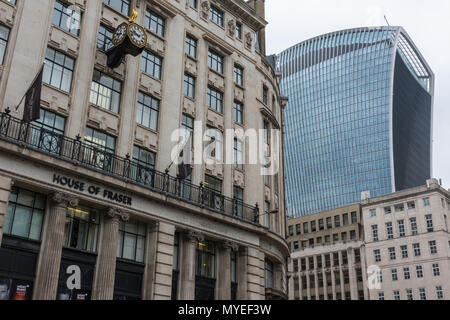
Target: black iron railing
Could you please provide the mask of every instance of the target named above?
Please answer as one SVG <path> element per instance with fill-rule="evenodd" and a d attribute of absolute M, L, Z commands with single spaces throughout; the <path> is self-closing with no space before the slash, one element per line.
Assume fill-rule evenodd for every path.
<path fill-rule="evenodd" d="M 96 171 L 122 179 L 174 198 L 178 199 L 242 220 L 254 223 L 259 225 L 259 210 L 258 205 L 252 206 L 246 204 L 239 200 L 226 197 L 202 185 L 198 186 L 156 170 L 150 167 L 131 160 L 129 154 L 125 158 L 119 157 L 108 151 L 82 142 L 79 135 L 75 140 L 31 123 L 26 123 L 10 115 L 8 111 L 0 114 L 0 139 L 32 149 Z"/>

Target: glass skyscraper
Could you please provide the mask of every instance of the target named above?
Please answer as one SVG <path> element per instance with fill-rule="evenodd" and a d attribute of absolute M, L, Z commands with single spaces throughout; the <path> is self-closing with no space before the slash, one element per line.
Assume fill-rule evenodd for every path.
<path fill-rule="evenodd" d="M 431 177 L 432 123 L 434 76 L 426 62 L 403 28 L 399 27 L 379 27 L 346 30 L 323 35 L 306 41 L 292 47 L 278 55 L 279 70 L 283 73 L 282 93 L 290 98 L 285 113 L 286 133 L 285 147 L 288 215 L 297 217 L 329 210 L 359 202 L 363 191 L 369 191 L 372 197 L 379 196 L 421 185 Z"/>

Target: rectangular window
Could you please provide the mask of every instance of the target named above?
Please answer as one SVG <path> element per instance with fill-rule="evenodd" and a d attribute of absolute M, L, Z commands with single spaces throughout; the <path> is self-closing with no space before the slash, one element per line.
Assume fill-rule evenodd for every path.
<path fill-rule="evenodd" d="M 388 249 L 390 258 L 390 260 L 395 260 L 396 258 L 396 252 L 395 247 L 390 248 Z"/>
<path fill-rule="evenodd" d="M 419 294 L 420 300 L 427 300 L 426 293 L 426 292 L 425 288 L 419 288 Z"/>
<path fill-rule="evenodd" d="M 115 148 L 116 138 L 91 128 L 87 127 L 84 141 L 87 147 L 84 148 L 84 160 L 86 163 L 91 165 L 102 170 L 111 170 L 113 163 L 113 159 L 115 152 Z"/>
<path fill-rule="evenodd" d="M 46 205 L 46 196 L 42 194 L 15 187 L 12 187 L 11 193 L 9 199 L 4 228 L 4 233 L 8 235 L 39 241 L 41 238 L 41 232 Z"/>
<path fill-rule="evenodd" d="M 356 240 L 356 231 L 355 230 L 351 230 L 350 233 L 350 239 L 352 240 Z"/>
<path fill-rule="evenodd" d="M 312 221 L 310 222 L 311 224 L 311 232 L 316 232 L 316 221 Z"/>
<path fill-rule="evenodd" d="M 398 274 L 397 269 L 392 269 L 391 271 L 392 277 L 392 281 L 398 281 Z"/>
<path fill-rule="evenodd" d="M 296 234 L 299 235 L 301 234 L 301 224 L 297 224 L 296 227 Z"/>
<path fill-rule="evenodd" d="M 436 286 L 436 296 L 438 300 L 443 300 L 444 298 L 443 290 L 442 286 Z"/>
<path fill-rule="evenodd" d="M 220 194 L 222 193 L 222 181 L 214 177 L 207 175 L 205 175 L 205 182 L 204 184 L 205 188 L 209 188 L 208 189 Z"/>
<path fill-rule="evenodd" d="M 430 206 L 430 199 L 429 198 L 424 198 L 423 200 L 425 208 L 426 207 Z"/>
<path fill-rule="evenodd" d="M 244 194 L 244 190 L 241 188 L 234 186 L 233 191 L 233 197 L 234 203 L 233 212 L 235 216 L 243 217 L 243 206 Z M 293 236 L 293 232 L 292 230 L 292 234 Z"/>
<path fill-rule="evenodd" d="M 165 18 L 164 18 L 150 10 L 146 9 L 145 20 L 145 27 L 149 29 L 153 32 L 161 37 L 165 37 L 165 23 L 166 25 Z"/>
<path fill-rule="evenodd" d="M 288 228 L 289 232 L 289 236 L 294 236 L 294 226 L 289 226 Z"/>
<path fill-rule="evenodd" d="M 372 231 L 373 241 L 377 241 L 379 240 L 378 233 L 378 225 L 372 225 Z"/>
<path fill-rule="evenodd" d="M 110 6 L 114 9 L 118 11 L 127 16 L 130 14 L 130 0 L 103 0 L 104 3 Z"/>
<path fill-rule="evenodd" d="M 208 67 L 217 72 L 222 74 L 223 72 L 223 65 L 224 59 L 222 56 L 215 52 L 211 50 L 209 50 L 208 53 Z"/>
<path fill-rule="evenodd" d="M 434 230 L 432 215 L 426 215 L 425 218 L 426 218 L 427 232 L 433 232 Z"/>
<path fill-rule="evenodd" d="M 241 140 L 235 139 L 234 142 L 234 166 L 236 169 L 243 170 L 243 165 L 244 161 L 243 156 L 243 144 Z"/>
<path fill-rule="evenodd" d="M 375 262 L 381 262 L 381 254 L 380 250 L 374 250 L 374 256 Z"/>
<path fill-rule="evenodd" d="M 401 292 L 397 290 L 396 289 L 393 293 L 394 300 L 398 301 L 401 300 L 400 293 Z"/>
<path fill-rule="evenodd" d="M 138 146 L 134 146 L 133 151 L 133 163 L 131 167 L 131 175 L 133 180 L 148 186 L 154 186 L 154 178 L 155 172 L 154 172 L 156 160 L 156 153 L 140 147 Z"/>
<path fill-rule="evenodd" d="M 436 276 L 440 276 L 440 268 L 439 263 L 434 263 L 432 266 L 433 276 L 438 277 Z"/>
<path fill-rule="evenodd" d="M 433 256 L 433 254 L 437 254 L 437 245 L 436 241 L 429 241 L 430 252 Z"/>
<path fill-rule="evenodd" d="M 186 37 L 185 49 L 185 53 L 190 56 L 194 58 L 197 58 L 197 43 L 198 43 L 196 39 L 188 35 Z"/>
<path fill-rule="evenodd" d="M 376 209 L 370 209 L 370 217 L 376 217 L 377 216 L 377 212 Z"/>
<path fill-rule="evenodd" d="M 406 292 L 407 300 L 411 300 L 412 302 L 413 298 L 413 293 L 412 289 L 406 289 Z"/>
<path fill-rule="evenodd" d="M 401 246 L 402 258 L 404 259 L 408 258 L 408 249 L 407 245 L 403 245 Z"/>
<path fill-rule="evenodd" d="M 353 224 L 357 224 L 358 222 L 357 216 L 357 212 L 352 212 L 351 215 L 351 223 Z"/>
<path fill-rule="evenodd" d="M 198 5 L 198 0 L 189 0 L 189 4 L 191 8 L 197 9 Z"/>
<path fill-rule="evenodd" d="M 217 161 L 221 161 L 222 159 L 223 145 L 223 136 L 221 131 L 212 127 L 207 126 L 206 129 L 206 135 L 209 139 L 210 140 L 207 144 L 205 149 L 208 156 L 217 160 Z"/>
<path fill-rule="evenodd" d="M 268 97 L 269 91 L 267 87 L 265 86 L 263 86 L 263 103 L 266 105 L 268 105 Z"/>
<path fill-rule="evenodd" d="M 141 69 L 142 71 L 156 79 L 160 80 L 161 78 L 162 62 L 162 58 L 151 53 L 145 50 L 142 53 L 142 58 Z"/>
<path fill-rule="evenodd" d="M 238 23 L 236 23 L 236 30 L 235 34 L 236 38 L 237 38 L 241 40 L 242 40 L 242 24 Z"/>
<path fill-rule="evenodd" d="M 208 87 L 207 92 L 207 106 L 211 109 L 219 113 L 223 113 L 223 93 L 220 92 L 210 87 Z"/>
<path fill-rule="evenodd" d="M 160 104 L 159 100 L 155 99 L 152 97 L 139 92 L 138 97 L 137 109 L 136 114 L 136 122 L 141 125 L 157 132 L 158 128 L 159 106 Z"/>
<path fill-rule="evenodd" d="M 423 267 L 419 265 L 420 266 L 416 266 L 416 270 L 417 278 L 423 278 L 424 274 L 423 276 Z"/>
<path fill-rule="evenodd" d="M 391 222 L 387 222 L 389 223 L 386 223 L 386 230 L 388 238 L 389 239 L 393 239 L 394 237 L 393 230 L 393 226 Z"/>
<path fill-rule="evenodd" d="M 58 115 L 42 108 L 40 110 L 40 119 L 34 122 L 33 123 L 33 127 L 31 129 L 31 141 L 32 145 L 37 146 L 42 150 L 58 155 L 60 154 L 63 143 L 64 134 L 65 130 L 65 118 Z"/>
<path fill-rule="evenodd" d="M 403 212 L 404 210 L 404 204 L 398 204 L 394 206 L 395 212 Z"/>
<path fill-rule="evenodd" d="M 399 236 L 401 237 L 405 237 L 406 236 L 406 232 L 405 227 L 404 220 L 399 220 L 398 223 Z"/>
<path fill-rule="evenodd" d="M 70 92 L 71 88 L 74 66 L 74 59 L 67 56 L 50 48 L 47 48 L 46 53 L 43 76 L 43 82 L 62 90 L 66 92 Z"/>
<path fill-rule="evenodd" d="M 198 276 L 213 279 L 215 278 L 215 247 L 213 243 L 208 241 L 203 242 L 198 242 L 197 247 L 196 253 L 197 257 L 196 262 L 196 276 Z"/>
<path fill-rule="evenodd" d="M 65 226 L 65 235 L 64 246 L 84 251 L 93 252 L 97 252 L 97 242 L 99 223 L 99 214 L 97 211 L 87 208 L 80 207 L 74 208 L 69 207 L 67 211 Z"/>
<path fill-rule="evenodd" d="M 379 292 L 378 295 L 378 300 L 383 301 L 381 300 L 385 300 L 385 297 L 384 292 Z"/>
<path fill-rule="evenodd" d="M 404 274 L 404 279 L 407 280 L 411 279 L 410 270 L 410 268 L 409 267 L 405 267 L 403 268 Z"/>
<path fill-rule="evenodd" d="M 118 240 L 117 253 L 117 257 L 123 259 L 144 263 L 144 257 L 146 234 L 146 224 L 136 221 L 131 220 L 127 222 L 120 222 L 119 227 Z"/>
<path fill-rule="evenodd" d="M 332 229 L 332 219 L 331 217 L 327 217 L 326 219 L 327 229 Z"/>
<path fill-rule="evenodd" d="M 188 74 L 185 74 L 184 77 L 184 90 L 183 88 L 184 94 L 185 96 L 191 98 L 191 99 L 195 99 L 195 85 L 196 81 L 194 77 Z"/>
<path fill-rule="evenodd" d="M 303 223 L 303 233 L 305 234 L 309 233 L 309 224 L 307 223 Z"/>
<path fill-rule="evenodd" d="M 243 104 L 240 103 L 235 101 L 233 105 L 234 109 L 234 115 L 233 113 L 234 119 L 234 121 L 239 124 L 243 124 Z"/>
<path fill-rule="evenodd" d="M 322 219 L 320 219 L 318 220 L 319 228 L 320 231 L 324 230 L 324 220 Z"/>
<path fill-rule="evenodd" d="M 409 210 L 412 210 L 416 208 L 416 206 L 415 201 L 409 201 L 407 204 Z"/>
<path fill-rule="evenodd" d="M 385 207 L 384 210 L 385 214 L 391 214 L 392 213 L 392 209 L 389 205 L 389 207 Z"/>
<path fill-rule="evenodd" d="M 415 243 L 417 244 L 413 244 L 414 254 L 415 257 L 421 256 L 421 254 L 420 243 Z"/>
<path fill-rule="evenodd" d="M 418 235 L 418 231 L 417 222 L 416 218 L 410 218 L 410 223 L 412 235 Z"/>
<path fill-rule="evenodd" d="M 122 84 L 118 81 L 109 76 L 108 76 L 97 70 L 94 70 L 93 77 L 90 94 L 90 103 L 91 103 L 101 108 L 111 111 L 115 113 L 119 113 L 119 109 L 121 94 L 121 88 Z"/>
<path fill-rule="evenodd" d="M 2 64 L 4 63 L 4 59 L 7 47 L 9 41 L 10 29 L 2 25 L 0 25 L 0 64 Z"/>
<path fill-rule="evenodd" d="M 100 25 L 99 30 L 97 41 L 97 48 L 101 50 L 106 52 L 107 51 L 113 47 L 112 40 L 112 38 L 113 32 L 109 29 L 102 25 Z"/>
<path fill-rule="evenodd" d="M 54 7 L 52 21 L 53 25 L 55 25 L 64 30 L 78 37 L 81 24 L 81 14 L 74 10 L 73 10 L 67 5 L 56 0 Z"/>
<path fill-rule="evenodd" d="M 343 225 L 346 226 L 349 224 L 349 217 L 347 213 L 345 214 L 343 214 Z"/>
<path fill-rule="evenodd" d="M 240 86 L 243 86 L 243 68 L 240 67 L 235 65 L 234 68 L 234 83 Z"/>
<path fill-rule="evenodd" d="M 214 6 L 210 6 L 210 20 L 222 27 L 224 26 L 224 12 Z"/>
<path fill-rule="evenodd" d="M 340 216 L 335 216 L 334 218 L 335 222 L 335 226 L 336 228 L 340 227 Z"/>

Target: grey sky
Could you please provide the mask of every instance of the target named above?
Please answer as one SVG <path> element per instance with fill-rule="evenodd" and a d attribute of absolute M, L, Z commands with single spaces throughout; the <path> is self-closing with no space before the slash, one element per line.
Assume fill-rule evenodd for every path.
<path fill-rule="evenodd" d="M 300 42 L 325 33 L 345 29 L 364 26 L 386 25 L 383 15 L 386 14 L 388 20 L 391 25 L 403 26 L 420 50 L 435 74 L 436 78 L 434 110 L 433 155 L 433 177 L 442 178 L 445 187 L 450 189 L 450 0 L 444 0 L 308 0 L 266 0 L 266 19 L 269 23 L 267 31 L 267 53 L 278 53 Z"/>

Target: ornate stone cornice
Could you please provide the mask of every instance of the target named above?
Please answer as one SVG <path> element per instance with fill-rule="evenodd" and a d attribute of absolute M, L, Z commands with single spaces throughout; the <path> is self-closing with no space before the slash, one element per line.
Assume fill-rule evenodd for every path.
<path fill-rule="evenodd" d="M 60 192 L 56 192 L 52 194 L 51 199 L 54 205 L 64 207 L 70 207 L 68 206 L 74 207 L 78 206 L 79 202 L 80 201 L 76 198 L 70 195 Z"/>

